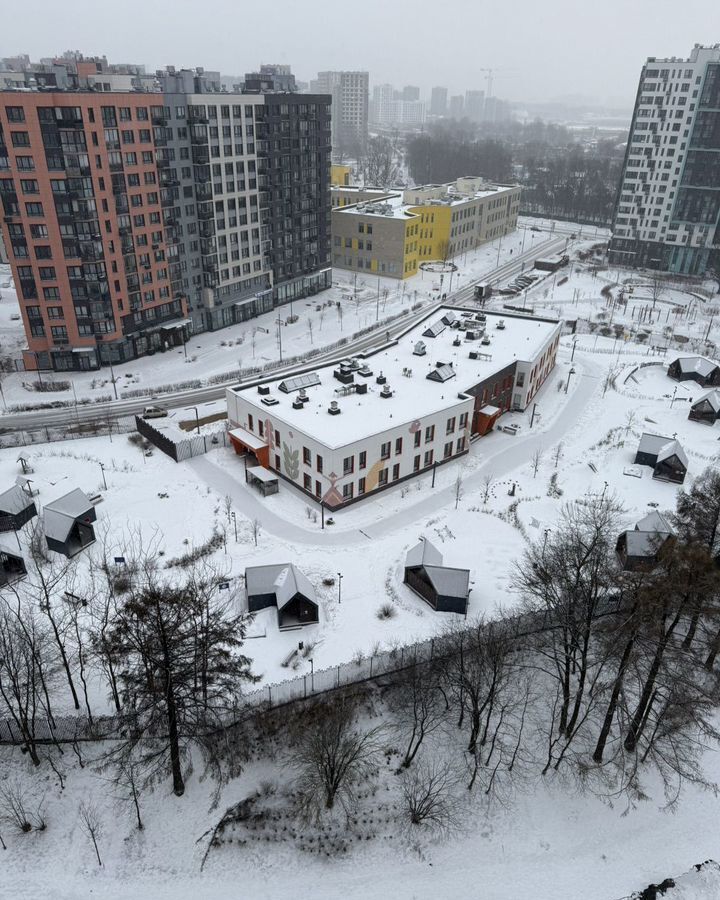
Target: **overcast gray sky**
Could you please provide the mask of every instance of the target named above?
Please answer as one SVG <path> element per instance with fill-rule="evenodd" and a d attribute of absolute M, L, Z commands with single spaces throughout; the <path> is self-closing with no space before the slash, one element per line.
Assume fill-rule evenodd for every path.
<path fill-rule="evenodd" d="M 225 74 L 243 74 L 263 62 L 290 63 L 299 79 L 307 80 L 321 69 L 368 69 L 372 83 L 417 84 L 426 92 L 434 84 L 446 85 L 452 93 L 487 86 L 482 68 L 494 67 L 494 95 L 515 100 L 539 101 L 574 95 L 631 106 L 641 64 L 647 56 L 687 56 L 694 43 L 720 43 L 720 2 L 716 0 L 425 0 L 363 0 L 348 2 L 317 0 L 128 0 L 71 0 L 67 3 L 37 1 L 14 6 L 12 16 L 4 15 L 0 32 L 0 56 L 25 52 L 35 59 L 75 48 L 88 55 L 105 53 L 110 61 L 147 63 L 151 70 L 169 64 L 219 69 Z"/>

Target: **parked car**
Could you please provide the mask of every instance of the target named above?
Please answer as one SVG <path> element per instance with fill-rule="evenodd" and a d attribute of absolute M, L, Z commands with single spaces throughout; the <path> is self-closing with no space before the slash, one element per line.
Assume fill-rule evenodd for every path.
<path fill-rule="evenodd" d="M 157 418 L 164 417 L 168 416 L 168 409 L 158 406 L 146 406 L 143 411 L 143 418 L 147 419 L 152 418 Z"/>
<path fill-rule="evenodd" d="M 536 226 L 532 226 L 530 230 L 534 232 L 540 232 L 541 230 L 542 229 Z"/>

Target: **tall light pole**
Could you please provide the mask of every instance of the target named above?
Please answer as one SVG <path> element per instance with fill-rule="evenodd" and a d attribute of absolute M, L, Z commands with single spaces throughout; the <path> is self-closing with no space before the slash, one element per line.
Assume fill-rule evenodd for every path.
<path fill-rule="evenodd" d="M 118 400 L 118 396 L 116 384 L 112 362 L 110 355 L 108 357 L 108 362 L 110 370 L 111 377 L 111 381 L 113 385 L 115 400 Z"/>
<path fill-rule="evenodd" d="M 196 419 L 196 425 L 197 433 L 200 434 L 200 425 L 199 418 L 198 407 L 194 406 L 196 407 L 190 407 L 187 409 L 194 410 Z"/>
<path fill-rule="evenodd" d="M 99 461 L 99 465 L 101 469 L 104 487 L 105 490 L 107 490 L 107 484 L 105 474 L 105 470 L 104 463 Z"/>
<path fill-rule="evenodd" d="M 233 511 L 231 511 L 231 516 L 233 523 L 234 527 L 235 541 L 237 544 L 238 540 L 237 525 L 236 517 L 236 513 Z"/>
<path fill-rule="evenodd" d="M 341 599 L 342 581 L 343 577 L 342 573 L 339 572 L 337 573 L 338 577 L 338 604 L 341 605 Z"/>
<path fill-rule="evenodd" d="M 574 367 L 571 367 L 568 374 L 568 378 L 566 383 L 564 391 L 566 395 L 568 392 L 569 385 L 571 376 L 576 373 Z"/>

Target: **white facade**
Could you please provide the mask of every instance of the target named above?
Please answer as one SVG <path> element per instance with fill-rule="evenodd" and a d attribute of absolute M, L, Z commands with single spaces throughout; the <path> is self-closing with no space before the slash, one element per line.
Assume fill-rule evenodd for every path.
<path fill-rule="evenodd" d="M 262 463 L 332 509 L 468 452 L 471 434 L 479 431 L 480 409 L 491 404 L 503 411 L 512 408 L 524 409 L 554 366 L 560 330 L 559 322 L 486 313 L 485 333 L 490 343 L 481 344 L 479 331 L 470 339 L 466 328 L 443 327 L 436 337 L 422 336 L 429 326 L 438 327 L 448 310 L 440 309 L 406 332 L 386 349 L 352 361 L 352 380 L 338 381 L 339 364 L 316 369 L 303 391 L 285 376 L 255 387 L 227 389 L 229 431 L 237 449 L 250 448 Z M 438 372 L 441 363 L 449 376 L 446 381 L 427 377 Z M 451 315 L 461 318 L 462 312 L 454 309 Z M 340 411 L 335 415 L 328 411 L 333 405 Z"/>

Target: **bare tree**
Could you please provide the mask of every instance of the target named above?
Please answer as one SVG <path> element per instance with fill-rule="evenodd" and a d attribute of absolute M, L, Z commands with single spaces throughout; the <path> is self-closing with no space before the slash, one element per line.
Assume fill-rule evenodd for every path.
<path fill-rule="evenodd" d="M 170 769 L 176 796 L 184 793 L 183 763 L 193 742 L 207 749 L 212 745 L 203 741 L 204 735 L 219 727 L 234 710 L 242 683 L 257 680 L 250 674 L 250 660 L 240 653 L 247 623 L 247 618 L 232 611 L 233 597 L 220 601 L 216 586 L 227 578 L 206 560 L 190 568 L 158 571 L 155 559 L 145 559 L 139 568 L 130 591 L 118 605 L 108 637 L 111 655 L 117 660 L 117 674 L 124 706 L 133 726 L 127 739 L 116 746 L 111 755 L 118 760 L 135 751 L 144 768 L 161 777 Z"/>
<path fill-rule="evenodd" d="M 463 482 L 464 474 L 463 470 L 459 467 L 454 484 L 453 491 L 455 503 L 455 509 L 457 509 L 460 501 L 462 499 L 464 492 Z"/>
<path fill-rule="evenodd" d="M 412 826 L 427 826 L 435 832 L 446 833 L 457 824 L 460 802 L 456 794 L 458 778 L 449 762 L 429 761 L 422 759 L 413 769 L 403 774 L 401 783 L 404 811 Z"/>
<path fill-rule="evenodd" d="M 301 794 L 304 816 L 317 818 L 323 810 L 332 810 L 338 802 L 347 813 L 355 802 L 357 789 L 375 774 L 380 750 L 379 738 L 382 732 L 382 726 L 363 731 L 356 724 L 356 701 L 349 695 L 341 695 L 322 701 L 310 709 L 295 740 L 295 765 L 298 771 L 297 785 Z"/>
<path fill-rule="evenodd" d="M 531 466 L 533 473 L 533 477 L 535 478 L 537 474 L 539 468 L 543 457 L 543 453 L 542 448 L 538 447 L 533 453 L 531 459 Z"/>
<path fill-rule="evenodd" d="M 313 333 L 314 323 L 312 317 L 308 316 L 307 322 L 308 330 L 308 334 L 310 339 L 311 345 L 314 343 L 313 338 Z"/>
<path fill-rule="evenodd" d="M 80 822 L 80 826 L 83 831 L 91 841 L 94 848 L 99 866 L 103 866 L 99 850 L 98 842 L 103 834 L 103 824 L 97 807 L 94 803 L 84 800 L 80 804 L 78 810 L 78 814 Z"/>
<path fill-rule="evenodd" d="M 490 493 L 493 482 L 493 478 L 492 474 L 486 474 L 483 478 L 483 504 L 487 505 L 489 498 Z"/>
<path fill-rule="evenodd" d="M 391 694 L 390 703 L 401 733 L 408 740 L 401 765 L 406 768 L 412 764 L 426 737 L 437 731 L 446 720 L 446 704 L 439 681 L 440 672 L 431 664 L 415 663 L 403 673 L 397 689 Z"/>
<path fill-rule="evenodd" d="M 559 460 L 562 458 L 563 452 L 564 447 L 561 441 L 556 447 L 553 454 L 554 468 L 557 469 L 559 464 Z"/>
<path fill-rule="evenodd" d="M 252 520 L 251 525 L 251 531 L 255 546 L 257 547 L 261 530 L 261 524 L 260 520 L 256 518 Z"/>
<path fill-rule="evenodd" d="M 666 279 L 663 273 L 657 271 L 651 276 L 650 285 L 649 284 L 653 307 L 654 309 L 656 303 L 666 291 L 667 285 Z"/>
<path fill-rule="evenodd" d="M 131 755 L 119 760 L 112 783 L 115 789 L 116 796 L 123 802 L 131 804 L 133 808 L 137 824 L 138 830 L 144 830 L 144 825 L 141 817 L 140 804 L 140 797 L 142 786 L 142 777 L 140 767 Z"/>
<path fill-rule="evenodd" d="M 42 798 L 38 798 L 27 786 L 17 779 L 10 779 L 0 783 L 0 815 L 4 821 L 22 833 L 28 833 L 34 829 L 41 831 L 46 828 L 42 808 Z"/>
<path fill-rule="evenodd" d="M 48 637 L 32 608 L 27 604 L 19 605 L 17 614 L 3 599 L 0 603 L 0 693 L 6 713 L 14 725 L 34 765 L 39 767 L 40 763 L 36 741 L 36 721 L 48 710 L 44 702 L 47 695 L 47 676 L 43 668 L 48 664 Z"/>

